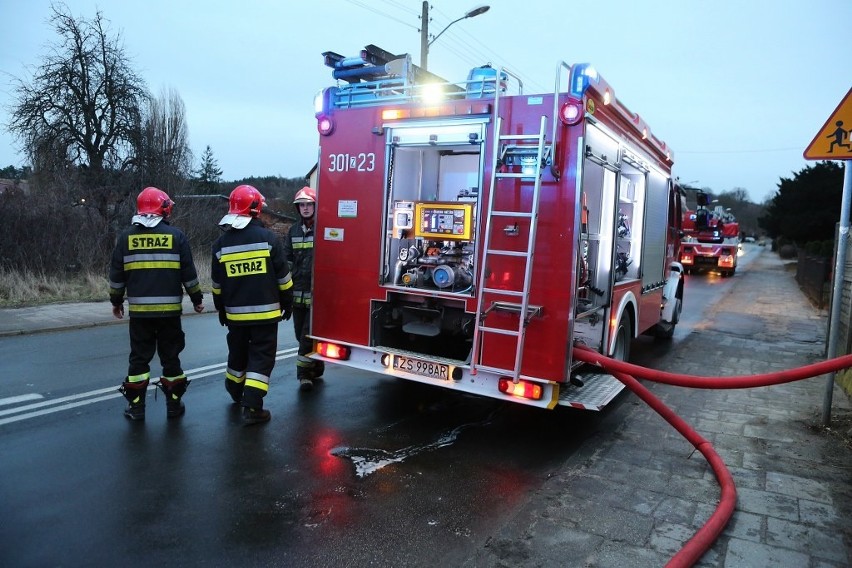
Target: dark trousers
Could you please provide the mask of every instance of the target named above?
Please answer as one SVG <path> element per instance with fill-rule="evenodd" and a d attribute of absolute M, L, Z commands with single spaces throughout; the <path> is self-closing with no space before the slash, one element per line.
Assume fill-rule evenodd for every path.
<path fill-rule="evenodd" d="M 130 348 L 128 376 L 135 376 L 150 372 L 150 363 L 155 353 L 159 355 L 162 368 L 163 376 L 168 378 L 177 377 L 183 374 L 179 357 L 185 346 L 185 335 L 182 329 L 180 316 L 150 318 L 130 317 L 129 322 Z"/>
<path fill-rule="evenodd" d="M 309 338 L 310 330 L 310 308 L 295 305 L 292 316 L 295 336 L 299 344 L 296 363 L 297 369 L 297 379 L 306 378 L 312 379 L 322 376 L 324 372 L 324 362 L 310 359 L 306 356 L 313 351 L 313 340 Z"/>
<path fill-rule="evenodd" d="M 278 342 L 278 323 L 239 326 L 233 325 L 228 327 L 227 342 L 229 350 L 228 357 L 228 367 L 234 371 L 245 372 L 246 378 L 264 383 L 266 389 L 254 387 L 247 384 L 243 394 L 243 405 L 258 408 L 262 407 L 262 400 L 268 390 L 269 379 L 274 368 Z"/>

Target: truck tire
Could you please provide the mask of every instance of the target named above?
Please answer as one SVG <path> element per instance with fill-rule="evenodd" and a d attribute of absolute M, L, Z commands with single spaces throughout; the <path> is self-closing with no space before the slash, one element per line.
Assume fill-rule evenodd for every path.
<path fill-rule="evenodd" d="M 682 307 L 682 298 L 676 297 L 675 299 L 677 303 L 673 314 L 671 323 L 666 324 L 664 323 L 658 323 L 654 331 L 654 337 L 656 338 L 668 340 L 672 339 L 674 334 L 675 329 L 678 322 Z"/>
<path fill-rule="evenodd" d="M 613 359 L 626 362 L 629 360 L 632 337 L 629 324 L 629 316 L 628 316 L 621 319 L 616 330 L 616 336 L 612 354 L 609 356 Z"/>

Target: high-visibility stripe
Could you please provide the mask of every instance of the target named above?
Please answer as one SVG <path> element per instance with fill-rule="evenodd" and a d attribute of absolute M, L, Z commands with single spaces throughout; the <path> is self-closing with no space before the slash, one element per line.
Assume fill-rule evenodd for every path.
<path fill-rule="evenodd" d="M 129 304 L 129 312 L 142 312 L 146 313 L 151 312 L 163 312 L 172 311 L 179 312 L 183 309 L 181 304 Z"/>
<path fill-rule="evenodd" d="M 127 381 L 131 383 L 140 382 L 144 381 L 149 380 L 150 376 L 150 372 L 146 372 L 138 375 L 128 376 Z"/>
<path fill-rule="evenodd" d="M 284 291 L 289 289 L 293 287 L 293 283 L 291 279 L 290 278 L 286 278 L 283 284 L 281 280 L 279 280 L 278 286 L 279 290 Z"/>
<path fill-rule="evenodd" d="M 252 387 L 265 392 L 268 392 L 268 385 L 264 383 L 257 381 L 247 379 L 245 383 L 245 387 Z"/>
<path fill-rule="evenodd" d="M 217 253 L 218 258 L 228 255 L 251 251 L 267 251 L 267 256 L 271 248 L 270 244 L 264 241 L 265 242 L 259 242 L 223 247 Z"/>
<path fill-rule="evenodd" d="M 169 381 L 184 380 L 187 378 L 185 374 L 186 373 L 181 373 L 180 375 L 171 377 L 167 377 L 165 376 L 161 378 L 168 380 Z"/>
<path fill-rule="evenodd" d="M 261 258 L 266 258 L 270 257 L 270 252 L 267 248 L 266 250 L 258 250 L 228 254 L 222 254 L 218 261 L 221 263 L 249 260 L 253 260 Z"/>
<path fill-rule="evenodd" d="M 124 263 L 124 270 L 149 269 L 180 269 L 180 262 L 162 261 L 145 261 L 141 262 Z"/>
<path fill-rule="evenodd" d="M 269 388 L 268 383 L 260 380 L 254 379 L 246 378 L 245 387 L 250 387 L 267 392 Z"/>
<path fill-rule="evenodd" d="M 277 302 L 260 305 L 248 306 L 240 306 L 226 307 L 227 314 L 241 314 L 262 312 L 274 310 L 280 310 L 280 305 Z"/>
<path fill-rule="evenodd" d="M 183 283 L 183 284 L 188 293 L 191 294 L 201 291 L 200 282 L 196 277 L 195 279 Z"/>
<path fill-rule="evenodd" d="M 239 321 L 249 321 L 273 319 L 281 316 L 281 311 L 278 309 L 266 312 L 244 313 L 236 314 L 229 312 L 226 314 L 228 320 Z"/>
<path fill-rule="evenodd" d="M 126 264 L 141 261 L 180 261 L 180 255 L 176 253 L 149 253 L 147 254 L 128 254 L 123 257 L 123 262 Z"/>
<path fill-rule="evenodd" d="M 132 304 L 180 304 L 182 300 L 182 296 L 134 296 L 132 297 L 128 297 L 128 302 Z"/>
<path fill-rule="evenodd" d="M 312 240 L 308 242 L 297 242 L 294 238 L 292 244 L 293 248 L 293 249 L 297 249 L 301 250 L 306 249 L 313 248 L 313 240 Z"/>
<path fill-rule="evenodd" d="M 227 367 L 226 372 L 226 379 L 230 380 L 236 383 L 241 384 L 245 381 L 245 372 L 236 371 Z"/>

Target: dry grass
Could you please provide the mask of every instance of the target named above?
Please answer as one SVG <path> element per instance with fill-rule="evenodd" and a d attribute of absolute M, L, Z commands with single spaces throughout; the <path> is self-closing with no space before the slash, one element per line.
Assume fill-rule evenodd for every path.
<path fill-rule="evenodd" d="M 57 302 L 80 301 L 94 301 L 107 299 L 108 293 L 108 281 L 104 276 L 88 272 L 82 272 L 59 276 L 42 273 L 24 272 L 17 272 L 4 268 L 0 268 L 0 307 L 20 307 L 45 304 Z"/>
<path fill-rule="evenodd" d="M 14 271 L 0 266 L 0 308 L 16 308 L 41 305 L 60 302 L 76 302 L 107 301 L 109 293 L 108 279 L 105 274 L 86 271 L 56 275 L 52 274 Z M 207 294 L 211 290 L 209 273 L 210 255 L 208 251 L 203 254 L 196 254 L 194 259 L 203 291 Z"/>

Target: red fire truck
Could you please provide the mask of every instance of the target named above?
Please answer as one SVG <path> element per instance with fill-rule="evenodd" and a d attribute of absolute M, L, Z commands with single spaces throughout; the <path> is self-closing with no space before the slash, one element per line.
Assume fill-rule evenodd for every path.
<path fill-rule="evenodd" d="M 731 212 L 722 206 L 715 206 L 713 210 L 707 208 L 710 203 L 708 195 L 701 191 L 697 192 L 697 206 L 694 211 L 688 210 L 684 212 L 683 227 L 683 238 L 680 259 L 686 273 L 715 270 L 723 277 L 735 275 L 739 250 L 739 226 Z"/>
<path fill-rule="evenodd" d="M 596 368 L 586 368 L 571 355 L 578 343 L 619 359 L 628 359 L 631 339 L 642 333 L 671 337 L 682 309 L 683 271 L 678 258 L 683 203 L 671 176 L 672 154 L 666 144 L 652 134 L 642 119 L 618 101 L 612 88 L 590 65 L 558 63 L 554 92 L 526 95 L 520 78 L 506 69 L 474 68 L 463 82 L 449 83 L 413 65 L 409 55 L 398 56 L 369 45 L 356 58 L 329 52 L 323 54 L 338 84 L 323 91 L 317 98 L 319 149 L 312 327 L 316 359 L 459 391 L 546 408 L 562 405 L 599 410 L 614 398 L 623 384 Z"/>

